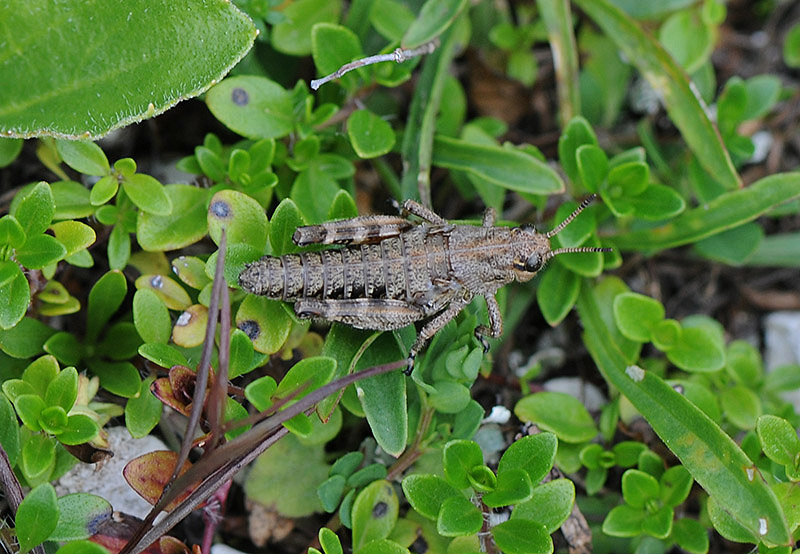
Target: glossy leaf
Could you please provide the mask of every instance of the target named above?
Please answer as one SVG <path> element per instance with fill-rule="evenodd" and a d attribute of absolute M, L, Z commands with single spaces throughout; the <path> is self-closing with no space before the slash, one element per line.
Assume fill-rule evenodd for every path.
<path fill-rule="evenodd" d="M 142 382 L 137 396 L 128 399 L 125 406 L 125 424 L 132 437 L 139 438 L 147 436 L 150 432 L 159 422 L 162 411 L 162 403 L 151 392 L 150 388 L 156 377 L 150 376 Z"/>
<path fill-rule="evenodd" d="M 99 14 L 91 6 L 77 0 L 54 6 L 41 2 L 30 3 L 19 9 L 5 9 L 0 17 L 6 22 L 3 43 L 27 43 L 24 54 L 11 50 L 6 51 L 7 61 L 0 72 L 0 81 L 10 84 L 0 93 L 0 127 L 13 136 L 29 137 L 49 134 L 62 137 L 98 138 L 113 129 L 161 113 L 179 101 L 199 94 L 224 75 L 249 49 L 256 35 L 251 20 L 229 2 L 217 1 L 211 3 L 193 0 L 183 3 L 137 1 L 127 5 L 125 10 L 107 10 Z M 92 64 L 83 63 L 99 43 L 105 45 L 106 55 Z M 34 36 L 52 36 L 48 41 L 34 40 Z M 41 17 L 43 9 L 48 9 L 48 17 Z M 126 79 L 119 79 L 120 71 L 125 73 Z M 26 79 L 15 78 L 24 74 Z"/>
<path fill-rule="evenodd" d="M 30 269 L 39 269 L 63 259 L 66 255 L 67 251 L 63 244 L 53 237 L 45 234 L 30 236 L 23 246 L 16 250 L 16 258 L 22 265 Z"/>
<path fill-rule="evenodd" d="M 163 186 L 163 191 L 169 200 L 173 210 L 167 215 L 158 215 L 148 212 L 140 212 L 137 218 L 136 238 L 143 250 L 152 251 L 173 250 L 185 247 L 198 241 L 207 233 L 206 208 L 206 201 L 208 197 L 208 191 L 194 186 L 176 184 Z"/>
<path fill-rule="evenodd" d="M 324 76 L 335 72 L 342 66 L 364 56 L 358 36 L 350 29 L 345 26 L 322 22 L 314 25 L 311 35 L 312 56 L 319 75 Z M 356 69 L 335 81 L 349 91 L 355 91 L 358 86 L 360 72 L 366 74 L 366 71 Z"/>
<path fill-rule="evenodd" d="M 133 316 L 134 324 L 139 335 L 146 343 L 167 343 L 170 337 L 172 325 L 167 308 L 164 303 L 155 292 L 145 287 L 136 291 L 133 300 Z"/>
<path fill-rule="evenodd" d="M 93 440 L 100 432 L 100 428 L 95 420 L 87 415 L 80 413 L 76 413 L 68 416 L 68 420 L 66 429 L 58 435 L 58 440 L 65 445 L 79 445 Z"/>
<path fill-rule="evenodd" d="M 72 367 L 67 367 L 59 372 L 57 376 L 48 383 L 44 397 L 45 403 L 49 406 L 59 406 L 66 411 L 71 410 L 77 397 L 78 391 L 78 374 L 76 368 Z"/>
<path fill-rule="evenodd" d="M 291 319 L 280 302 L 249 294 L 242 302 L 236 314 L 235 320 L 237 328 L 243 331 L 253 342 L 254 350 L 268 355 L 279 351 L 289 336 L 292 326 Z"/>
<path fill-rule="evenodd" d="M 27 237 L 32 237 L 44 232 L 51 223 L 55 210 L 55 201 L 49 185 L 42 181 L 18 194 L 15 200 L 14 208 L 11 213 L 21 225 Z M 2 115 L 0 115 L 0 123 L 2 120 Z"/>
<path fill-rule="evenodd" d="M 369 542 L 387 538 L 394 527 L 398 516 L 399 501 L 392 485 L 388 481 L 379 480 L 371 483 L 358 493 L 353 504 L 352 513 L 353 548 L 358 551 Z"/>
<path fill-rule="evenodd" d="M 391 150 L 395 142 L 395 135 L 391 125 L 377 115 L 363 108 L 352 113 L 348 119 L 347 126 L 348 136 L 355 152 L 360 158 L 365 159 L 377 157 L 387 153 Z"/>
<path fill-rule="evenodd" d="M 21 553 L 27 552 L 33 547 L 38 545 L 48 538 L 56 528 L 59 517 L 59 512 L 55 490 L 49 483 L 43 483 L 33 488 L 25 497 L 20 504 L 15 519 L 15 530 Z"/>
<path fill-rule="evenodd" d="M 4 276 L 3 283 L 0 287 L 0 296 L 7 300 L 0 305 L 0 328 L 7 330 L 14 328 L 23 318 L 30 302 L 30 287 L 27 280 L 18 265 L 12 261 L 1 261 L 0 268 Z"/>
<path fill-rule="evenodd" d="M 445 31 L 468 4 L 467 0 L 427 0 L 420 11 L 419 15 L 406 31 L 402 39 L 401 43 L 404 48 L 415 48 L 433 39 Z"/>
<path fill-rule="evenodd" d="M 503 472 L 498 471 L 495 489 L 483 495 L 483 501 L 488 507 L 495 508 L 502 506 L 509 506 L 524 502 L 530 499 L 533 491 L 533 485 L 527 472 L 521 468 L 508 468 Z"/>
<path fill-rule="evenodd" d="M 16 413 L 9 399 L 4 395 L 0 395 L 0 445 L 5 451 L 11 467 L 15 465 L 20 453 L 20 443 L 19 428 Z"/>
<path fill-rule="evenodd" d="M 554 194 L 564 190 L 565 185 L 558 175 L 546 164 L 535 157 L 516 149 L 476 144 L 457 139 L 437 136 L 434 141 L 433 156 L 432 163 L 438 166 L 468 172 L 499 186 L 515 191 L 536 194 Z"/>
<path fill-rule="evenodd" d="M 290 94 L 279 84 L 264 77 L 245 75 L 240 75 L 225 79 L 211 89 L 205 97 L 209 108 L 216 118 L 236 133 L 252 139 L 275 138 L 283 137 L 292 131 L 294 122 Z"/>
<path fill-rule="evenodd" d="M 22 227 L 14 216 L 10 215 L 4 215 L 0 220 L 0 244 L 7 244 L 15 248 L 22 246 L 25 242 L 27 238 L 26 234 Z M 0 285 L 5 284 L 5 277 L 0 283 Z"/>
<path fill-rule="evenodd" d="M 549 554 L 553 552 L 553 542 L 549 534 L 542 524 L 524 519 L 510 519 L 492 528 L 492 536 L 497 546 L 506 554 Z"/>
<path fill-rule="evenodd" d="M 574 305 L 579 293 L 581 280 L 579 276 L 566 268 L 556 261 L 548 267 L 541 278 L 537 295 L 537 302 L 543 316 L 550 326 L 556 326 L 566 317 Z"/>
<path fill-rule="evenodd" d="M 78 140 L 62 140 L 55 140 L 55 146 L 62 160 L 74 170 L 87 175 L 98 176 L 103 176 L 109 174 L 110 170 L 110 166 L 107 158 L 101 148 L 94 142 Z"/>
<path fill-rule="evenodd" d="M 523 421 L 536 423 L 541 428 L 550 431 L 565 442 L 576 443 L 588 441 L 595 437 L 598 432 L 593 420 L 582 403 L 574 397 L 564 393 L 556 392 L 540 392 L 525 397 L 518 402 L 514 410 L 515 414 Z"/>
<path fill-rule="evenodd" d="M 226 228 L 228 244 L 243 243 L 248 244 L 258 251 L 263 252 L 267 242 L 268 222 L 263 208 L 252 198 L 242 193 L 231 190 L 225 190 L 217 193 L 212 197 L 208 209 L 208 222 L 209 236 L 219 245 L 222 229 Z"/>
<path fill-rule="evenodd" d="M 455 496 L 450 496 L 443 501 L 437 517 L 437 530 L 439 534 L 445 537 L 452 537 L 477 533 L 480 529 L 483 523 L 483 515 L 477 507 L 471 503 L 469 499 L 460 494 Z"/>
<path fill-rule="evenodd" d="M 617 327 L 626 338 L 641 342 L 649 342 L 654 327 L 664 319 L 665 313 L 663 305 L 656 300 L 642 294 L 627 292 L 616 296 L 613 303 L 615 320 Z"/>
<path fill-rule="evenodd" d="M 459 489 L 464 489 L 470 486 L 468 475 L 472 467 L 483 464 L 483 456 L 479 445 L 473 441 L 469 440 L 457 440 L 449 441 L 445 446 L 443 452 L 443 465 L 445 476 L 448 482 Z"/>
<path fill-rule="evenodd" d="M 508 469 L 523 469 L 528 475 L 533 485 L 538 484 L 549 472 L 552 468 L 555 457 L 558 442 L 555 435 L 551 433 L 540 433 L 535 435 L 525 436 L 513 442 L 501 457 L 498 466 L 498 476 Z"/>
<path fill-rule="evenodd" d="M 414 510 L 425 517 L 431 519 L 436 519 L 443 503 L 448 498 L 462 495 L 461 493 L 441 477 L 428 474 L 410 474 L 403 479 L 402 486 L 405 495 Z"/>
<path fill-rule="evenodd" d="M 173 209 L 170 198 L 167 195 L 162 184 L 152 176 L 145 174 L 138 173 L 122 180 L 122 185 L 127 195 L 130 199 L 140 210 L 159 216 L 167 216 L 171 214 Z"/>
<path fill-rule="evenodd" d="M 23 317 L 15 326 L 0 331 L 0 349 L 13 358 L 29 358 L 43 352 L 43 346 L 49 337 L 55 334 L 56 330 L 36 319 Z M 25 279 L 25 288 L 30 289 Z M 0 310 L 0 315 L 4 314 Z"/>
<path fill-rule="evenodd" d="M 295 252 L 299 249 L 294 243 L 292 238 L 297 228 L 304 224 L 303 218 L 300 211 L 295 203 L 291 199 L 287 198 L 281 201 L 273 212 L 269 230 L 269 240 L 274 255 L 278 256 Z"/>
<path fill-rule="evenodd" d="M 303 56 L 312 53 L 312 31 L 315 24 L 322 23 L 335 23 L 338 19 L 342 6 L 341 0 L 298 0 L 287 6 L 283 12 L 285 20 L 275 25 L 270 36 L 273 48 L 286 54 L 297 56 Z"/>
<path fill-rule="evenodd" d="M 146 274 L 138 277 L 135 282 L 137 292 L 141 290 L 147 290 L 155 294 L 166 308 L 177 310 L 185 309 L 190 306 L 191 300 L 186 290 L 170 277 L 158 274 Z"/>
<path fill-rule="evenodd" d="M 572 481 L 563 478 L 544 483 L 534 488 L 532 497 L 527 501 L 515 506 L 511 515 L 512 519 L 524 519 L 531 520 L 544 525 L 548 533 L 554 533 L 570 515 L 575 501 L 575 486 Z"/>
<path fill-rule="evenodd" d="M 186 308 L 178 317 L 172 330 L 171 337 L 172 341 L 177 345 L 186 348 L 190 348 L 201 345 L 205 339 L 205 335 L 208 321 L 208 307 L 199 304 L 195 304 Z"/>
<path fill-rule="evenodd" d="M 127 291 L 127 283 L 123 274 L 117 270 L 112 270 L 102 276 L 95 284 L 89 293 L 88 306 L 87 339 L 91 342 L 95 341 L 103 328 L 122 303 Z"/>
<path fill-rule="evenodd" d="M 51 437 L 47 437 L 41 434 L 30 435 L 24 443 L 21 452 L 21 456 L 19 461 L 22 472 L 29 483 L 39 483 L 47 481 L 55 465 L 55 441 Z"/>

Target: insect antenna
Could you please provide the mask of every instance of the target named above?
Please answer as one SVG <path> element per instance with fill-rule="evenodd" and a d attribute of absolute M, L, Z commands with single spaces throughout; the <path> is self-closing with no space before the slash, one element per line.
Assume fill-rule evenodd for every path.
<path fill-rule="evenodd" d="M 596 199 L 596 194 L 591 194 L 581 202 L 579 206 L 563 221 L 553 229 L 545 234 L 546 238 L 551 238 L 557 234 L 573 221 L 587 206 Z M 567 253 L 592 252 L 610 252 L 614 249 L 603 247 L 566 247 L 550 251 L 545 254 L 543 261 L 546 261 L 560 254 Z"/>
<path fill-rule="evenodd" d="M 545 234 L 548 239 L 557 234 L 573 221 L 578 215 L 596 199 L 597 195 L 596 194 L 592 194 L 585 199 L 584 199 L 576 209 L 563 221 L 553 229 Z"/>

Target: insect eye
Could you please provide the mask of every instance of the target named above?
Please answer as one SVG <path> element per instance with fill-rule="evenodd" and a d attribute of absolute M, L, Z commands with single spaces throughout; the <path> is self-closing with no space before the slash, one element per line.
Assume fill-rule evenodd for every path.
<path fill-rule="evenodd" d="M 534 273 L 540 270 L 542 266 L 542 261 L 540 255 L 537 253 L 533 253 L 528 258 L 525 263 L 525 271 L 529 272 Z"/>

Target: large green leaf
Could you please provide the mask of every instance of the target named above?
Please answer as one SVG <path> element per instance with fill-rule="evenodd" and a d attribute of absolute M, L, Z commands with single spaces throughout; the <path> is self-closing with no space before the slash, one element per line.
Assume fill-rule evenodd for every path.
<path fill-rule="evenodd" d="M 791 544 L 785 516 L 774 494 L 753 464 L 735 442 L 698 408 L 655 374 L 627 364 L 601 317 L 596 299 L 590 285 L 584 285 L 578 300 L 578 310 L 585 330 L 583 340 L 604 378 L 621 392 L 645 418 L 659 436 L 703 488 L 741 525 L 768 545 L 773 546 Z"/>
<path fill-rule="evenodd" d="M 200 240 L 207 233 L 206 202 L 209 194 L 207 190 L 189 185 L 177 184 L 165 186 L 163 189 L 172 204 L 172 212 L 168 215 L 158 215 L 147 212 L 140 212 L 137 219 L 137 230 L 136 237 L 141 247 L 145 250 L 151 251 L 172 250 L 184 247 Z"/>
<path fill-rule="evenodd" d="M 0 130 L 11 136 L 25 137 L 51 135 L 68 138 L 89 138 L 102 136 L 115 128 L 161 113 L 181 100 L 198 95 L 220 79 L 251 48 L 256 32 L 252 22 L 229 1 L 221 0 L 138 0 L 100 5 L 74 0 L 53 3 L 47 0 L 0 3 L 0 60 Z"/>
<path fill-rule="evenodd" d="M 741 187 L 741 179 L 736 171 L 718 132 L 708 117 L 701 101 L 692 89 L 688 76 L 663 47 L 628 16 L 608 0 L 577 0 L 576 4 L 603 30 L 660 95 L 669 115 L 704 168 L 728 189 Z"/>
<path fill-rule="evenodd" d="M 772 208 L 800 196 L 800 172 L 789 172 L 765 177 L 746 188 L 730 192 L 719 196 L 707 204 L 687 211 L 663 226 L 652 229 L 633 231 L 607 238 L 612 246 L 624 250 L 651 251 L 674 247 L 695 242 L 723 231 L 737 227 L 762 215 Z"/>

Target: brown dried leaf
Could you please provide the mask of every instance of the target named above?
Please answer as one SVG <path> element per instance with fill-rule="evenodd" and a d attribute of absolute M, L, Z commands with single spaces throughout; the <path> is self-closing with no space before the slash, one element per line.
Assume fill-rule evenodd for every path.
<path fill-rule="evenodd" d="M 123 475 L 127 482 L 140 496 L 153 505 L 157 503 L 165 488 L 169 483 L 178 458 L 178 453 L 170 451 L 154 451 L 138 457 L 128 463 L 123 471 Z M 188 488 L 165 508 L 165 511 L 171 511 L 185 498 L 191 493 L 192 488 Z M 181 469 L 178 476 L 182 475 L 191 467 L 191 463 L 187 461 Z"/>

